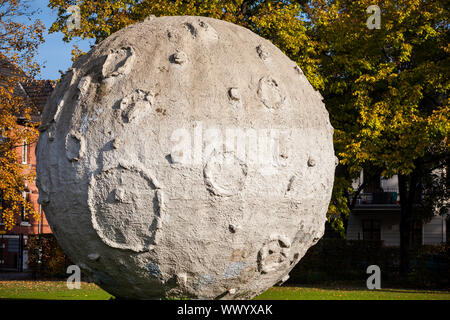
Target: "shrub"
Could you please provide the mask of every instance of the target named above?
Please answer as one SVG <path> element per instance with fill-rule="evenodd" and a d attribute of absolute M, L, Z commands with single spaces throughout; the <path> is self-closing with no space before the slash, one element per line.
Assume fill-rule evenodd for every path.
<path fill-rule="evenodd" d="M 69 265 L 73 264 L 58 244 L 56 238 L 51 234 L 46 234 L 42 235 L 30 235 L 27 243 L 28 255 L 28 264 L 30 268 L 41 276 L 46 277 L 67 277 L 66 270 Z"/>

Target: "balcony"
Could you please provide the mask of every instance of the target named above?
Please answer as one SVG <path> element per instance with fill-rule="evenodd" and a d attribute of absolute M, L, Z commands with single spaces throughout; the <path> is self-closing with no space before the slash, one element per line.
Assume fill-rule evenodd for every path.
<path fill-rule="evenodd" d="M 352 213 L 384 213 L 389 214 L 396 213 L 400 210 L 399 196 L 397 191 L 393 190 L 378 192 L 367 193 L 361 193 L 357 199 L 355 206 Z"/>
<path fill-rule="evenodd" d="M 396 191 L 383 191 L 381 192 L 365 193 L 361 193 L 357 200 L 356 205 L 399 205 L 399 199 L 398 192 Z"/>

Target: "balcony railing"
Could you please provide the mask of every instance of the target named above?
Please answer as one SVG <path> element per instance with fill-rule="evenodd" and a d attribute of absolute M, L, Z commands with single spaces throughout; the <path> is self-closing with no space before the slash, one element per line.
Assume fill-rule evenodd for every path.
<path fill-rule="evenodd" d="M 361 193 L 357 200 L 356 205 L 398 205 L 399 203 L 399 199 L 398 192 L 396 191 L 382 191 L 384 192 L 362 193 Z"/>

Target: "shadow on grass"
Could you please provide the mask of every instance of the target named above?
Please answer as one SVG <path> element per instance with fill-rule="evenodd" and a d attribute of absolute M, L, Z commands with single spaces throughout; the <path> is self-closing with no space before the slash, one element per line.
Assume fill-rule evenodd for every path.
<path fill-rule="evenodd" d="M 449 289 L 418 289 L 404 288 L 393 286 L 390 288 L 383 288 L 379 289 L 371 290 L 366 287 L 352 283 L 347 284 L 343 283 L 329 283 L 327 284 L 319 284 L 315 285 L 311 284 L 287 284 L 280 287 L 289 288 L 299 288 L 316 289 L 329 290 L 352 291 L 368 291 L 379 292 L 402 293 L 430 294 L 437 293 L 445 293 L 449 292 Z"/>

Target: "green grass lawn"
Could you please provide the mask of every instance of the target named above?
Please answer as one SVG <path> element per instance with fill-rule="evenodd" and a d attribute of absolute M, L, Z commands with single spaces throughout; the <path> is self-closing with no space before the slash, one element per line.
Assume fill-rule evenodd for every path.
<path fill-rule="evenodd" d="M 389 289 L 369 290 L 365 288 L 351 288 L 325 287 L 321 288 L 315 287 L 273 287 L 254 299 L 261 300 L 267 299 L 272 300 L 450 300 L 450 291 L 445 291 L 410 290 L 402 289 Z"/>
<path fill-rule="evenodd" d="M 274 287 L 254 299 L 259 300 L 269 299 L 272 300 L 450 300 L 450 291 L 436 291 L 414 290 L 392 289 L 370 290 L 358 288 L 340 288 L 336 287 Z M 82 282 L 80 291 L 76 289 L 70 290 L 68 289 L 65 281 L 0 281 L 0 299 L 46 299 L 69 300 L 109 300 L 112 296 L 94 284 Z"/>
<path fill-rule="evenodd" d="M 74 289 L 72 290 L 68 289 L 65 281 L 0 281 L 0 299 L 40 299 L 63 300 L 108 300 L 113 296 L 106 292 L 93 283 L 89 283 L 81 282 L 81 289 Z"/>

